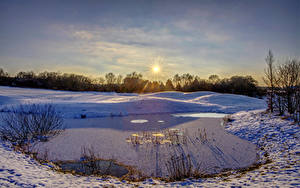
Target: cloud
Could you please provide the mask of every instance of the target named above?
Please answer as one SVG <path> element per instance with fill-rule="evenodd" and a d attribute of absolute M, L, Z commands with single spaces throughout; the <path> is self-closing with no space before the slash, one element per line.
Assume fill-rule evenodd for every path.
<path fill-rule="evenodd" d="M 89 40 L 93 38 L 93 34 L 87 31 L 83 31 L 85 30 L 81 31 L 77 31 L 73 32 L 73 36 L 80 39 Z"/>
<path fill-rule="evenodd" d="M 90 58 L 99 60 L 98 63 L 113 64 L 117 64 L 121 66 L 128 66 L 128 69 L 142 68 L 153 61 L 153 58 L 159 56 L 167 56 L 178 53 L 178 49 L 176 49 L 177 43 L 183 42 L 186 38 L 179 38 L 164 28 L 147 31 L 141 28 L 134 28 L 92 27 L 87 28 L 86 26 L 84 31 L 80 26 L 76 27 L 73 25 L 69 25 L 56 27 L 54 28 L 60 28 L 61 32 L 71 39 L 68 42 L 70 46 L 77 46 L 72 49 L 77 48 L 79 54 L 83 55 Z"/>
<path fill-rule="evenodd" d="M 151 28 L 147 27 L 137 27 L 131 26 L 121 27 L 86 25 L 57 25 L 53 28 L 57 35 L 64 39 L 58 42 L 61 47 L 70 51 L 73 57 L 68 56 L 70 61 L 77 66 L 88 66 L 99 70 L 99 72 L 112 72 L 124 74 L 134 71 L 142 72 L 145 76 L 152 76 L 149 72 L 157 57 L 162 57 L 163 70 L 165 75 L 171 76 L 177 73 L 186 73 L 197 74 L 202 77 L 206 77 L 211 74 L 223 74 L 227 72 L 232 72 L 232 65 L 240 63 L 241 57 L 231 54 L 239 54 L 238 49 L 241 48 L 231 43 L 235 40 L 230 34 L 211 24 L 210 27 L 198 28 L 203 25 L 197 25 L 190 21 L 180 21 L 178 25 L 176 21 L 167 25 L 156 25 Z M 80 65 L 76 62 L 82 62 Z M 87 70 L 86 68 L 81 70 Z"/>

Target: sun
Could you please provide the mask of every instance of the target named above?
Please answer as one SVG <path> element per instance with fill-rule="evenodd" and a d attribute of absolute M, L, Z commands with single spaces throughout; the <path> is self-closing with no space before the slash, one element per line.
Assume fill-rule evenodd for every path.
<path fill-rule="evenodd" d="M 154 73 L 158 73 L 160 70 L 161 69 L 157 66 L 154 66 L 152 69 L 152 70 Z"/>

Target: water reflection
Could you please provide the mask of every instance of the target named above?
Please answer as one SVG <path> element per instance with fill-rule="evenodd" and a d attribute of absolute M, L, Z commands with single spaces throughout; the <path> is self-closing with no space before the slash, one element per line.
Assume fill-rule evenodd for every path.
<path fill-rule="evenodd" d="M 114 161 L 101 160 L 97 160 L 95 161 L 91 161 L 85 162 L 77 161 L 67 162 L 69 161 L 58 163 L 58 166 L 60 166 L 61 170 L 65 172 L 73 172 L 73 171 L 79 174 L 88 175 L 111 175 L 117 177 L 121 177 L 127 174 L 128 170 L 124 167 L 113 162 Z M 96 168 L 92 168 L 95 164 Z M 91 164 L 94 163 L 94 165 Z M 94 170 L 96 169 L 97 171 Z"/>

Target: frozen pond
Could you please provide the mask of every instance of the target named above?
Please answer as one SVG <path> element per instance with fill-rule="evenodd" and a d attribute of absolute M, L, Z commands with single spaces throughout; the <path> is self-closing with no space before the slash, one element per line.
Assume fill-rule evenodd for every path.
<path fill-rule="evenodd" d="M 80 160 L 82 147 L 92 147 L 99 158 L 108 160 L 113 159 L 122 164 L 133 167 L 139 171 L 145 176 L 167 177 L 169 174 L 167 167 L 168 162 L 172 156 L 189 156 L 193 167 L 198 168 L 205 173 L 215 173 L 227 168 L 236 168 L 245 167 L 252 164 L 256 159 L 256 146 L 233 135 L 227 133 L 221 125 L 222 119 L 226 114 L 202 113 L 201 114 L 162 114 L 140 115 L 117 117 L 91 118 L 83 119 L 66 119 L 66 131 L 48 142 L 37 145 L 41 155 L 47 150 L 49 160 L 63 161 L 66 160 Z"/>

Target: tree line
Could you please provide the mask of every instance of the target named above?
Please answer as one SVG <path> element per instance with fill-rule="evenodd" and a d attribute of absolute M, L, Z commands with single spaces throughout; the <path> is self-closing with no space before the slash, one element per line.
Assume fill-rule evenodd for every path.
<path fill-rule="evenodd" d="M 166 91 L 181 91 L 185 92 L 204 91 L 212 91 L 224 93 L 228 93 L 241 94 L 251 96 L 257 96 L 262 94 L 262 92 L 258 85 L 257 81 L 250 76 L 234 76 L 227 78 L 220 79 L 220 77 L 216 75 L 212 75 L 207 79 L 202 79 L 198 76 L 192 75 L 188 73 L 181 75 L 177 74 L 165 82 L 159 81 L 151 81 L 143 78 L 142 73 L 132 72 L 124 77 L 121 75 L 117 75 L 113 73 L 107 73 L 105 77 L 91 78 L 83 75 L 53 72 L 46 72 L 36 73 L 32 71 L 28 71 L 26 72 L 22 71 L 13 76 L 10 75 L 1 68 L 0 69 L 0 85 L 20 87 L 40 88 L 51 89 L 77 91 L 92 91 L 111 92 L 144 93 Z"/>
<path fill-rule="evenodd" d="M 270 49 L 266 58 L 266 66 L 265 70 L 264 81 L 268 87 L 267 93 L 268 101 L 268 110 L 271 112 L 276 112 L 280 115 L 289 114 L 296 122 L 300 122 L 300 60 L 293 58 L 287 58 L 283 61 L 276 65 L 274 64 L 275 60 L 274 55 Z"/>

